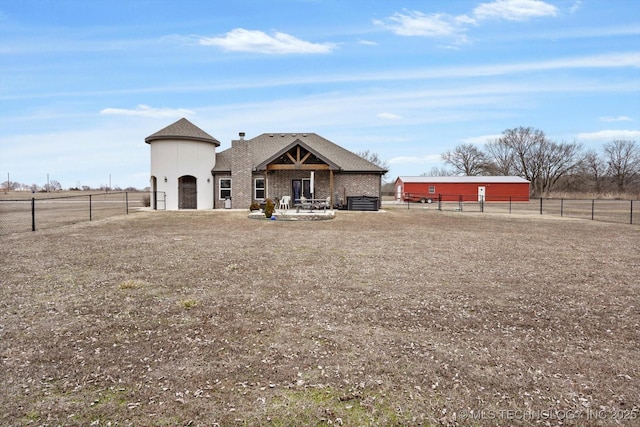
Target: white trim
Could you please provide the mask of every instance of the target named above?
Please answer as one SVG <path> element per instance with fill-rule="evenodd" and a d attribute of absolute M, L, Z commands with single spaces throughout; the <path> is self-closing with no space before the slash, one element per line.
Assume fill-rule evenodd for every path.
<path fill-rule="evenodd" d="M 398 179 L 405 183 L 529 183 L 529 181 L 523 178 L 515 176 L 437 176 L 433 177 L 421 176 L 413 177 L 415 176 L 399 176 Z"/>
<path fill-rule="evenodd" d="M 218 196 L 219 200 L 225 200 L 226 196 L 222 198 L 222 190 L 229 191 L 229 197 L 231 197 L 232 191 L 232 186 L 233 186 L 231 178 L 219 178 L 218 185 Z M 225 181 L 228 180 L 230 184 L 230 188 L 223 188 L 221 184 L 222 181 Z"/>

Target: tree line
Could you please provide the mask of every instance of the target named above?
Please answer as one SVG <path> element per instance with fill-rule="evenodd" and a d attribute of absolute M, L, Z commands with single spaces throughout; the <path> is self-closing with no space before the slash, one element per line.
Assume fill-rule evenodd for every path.
<path fill-rule="evenodd" d="M 548 195 L 553 191 L 592 192 L 597 193 L 610 192 L 640 194 L 640 147 L 633 140 L 614 140 L 604 144 L 602 151 L 586 150 L 577 142 L 559 142 L 549 139 L 543 131 L 529 127 L 518 127 L 505 130 L 499 138 L 488 141 L 483 150 L 474 144 L 461 144 L 441 154 L 442 159 L 451 168 L 436 168 L 426 175 L 465 175 L 469 176 L 488 175 L 520 176 L 530 181 L 532 195 Z"/>
<path fill-rule="evenodd" d="M 39 192 L 43 193 L 46 192 L 54 192 L 63 191 L 62 185 L 56 180 L 51 180 L 47 183 L 42 185 L 32 184 L 25 184 L 13 181 L 7 180 L 0 184 L 0 191 L 28 191 L 34 193 Z M 81 185 L 83 186 L 69 187 L 67 191 L 98 191 L 102 192 L 109 191 L 130 191 L 128 192 L 139 191 L 134 187 L 128 187 L 124 189 L 118 186 L 111 187 L 104 185 L 97 187 L 92 187 L 85 185 Z"/>

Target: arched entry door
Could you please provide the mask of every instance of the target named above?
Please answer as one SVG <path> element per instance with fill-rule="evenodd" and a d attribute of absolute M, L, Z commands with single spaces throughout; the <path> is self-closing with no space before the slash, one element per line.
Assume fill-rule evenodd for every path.
<path fill-rule="evenodd" d="M 179 201 L 179 209 L 197 209 L 197 182 L 196 178 L 192 176 L 187 175 L 179 178 L 179 189 L 178 193 Z"/>

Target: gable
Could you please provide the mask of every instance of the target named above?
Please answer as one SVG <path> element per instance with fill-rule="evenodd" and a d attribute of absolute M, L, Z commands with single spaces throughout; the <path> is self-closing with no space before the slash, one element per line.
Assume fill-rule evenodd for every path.
<path fill-rule="evenodd" d="M 255 166 L 268 164 L 269 160 L 273 161 L 288 150 L 298 144 L 303 148 L 311 152 L 334 170 L 339 170 L 343 172 L 359 172 L 376 173 L 382 175 L 388 171 L 349 151 L 338 145 L 314 133 L 264 133 L 250 140 L 249 143 Z"/>
<path fill-rule="evenodd" d="M 321 154 L 317 153 L 314 149 L 299 139 L 292 142 L 254 167 L 258 170 L 316 170 L 320 169 L 339 170 L 339 166 Z"/>

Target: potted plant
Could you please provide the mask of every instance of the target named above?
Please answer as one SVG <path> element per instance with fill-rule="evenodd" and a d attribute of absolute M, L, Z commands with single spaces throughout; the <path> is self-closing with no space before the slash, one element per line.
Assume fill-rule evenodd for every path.
<path fill-rule="evenodd" d="M 264 213 L 266 218 L 271 218 L 275 210 L 275 205 L 272 199 L 268 198 L 265 200 L 265 204 Z"/>

